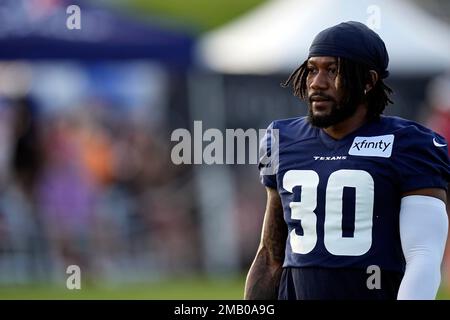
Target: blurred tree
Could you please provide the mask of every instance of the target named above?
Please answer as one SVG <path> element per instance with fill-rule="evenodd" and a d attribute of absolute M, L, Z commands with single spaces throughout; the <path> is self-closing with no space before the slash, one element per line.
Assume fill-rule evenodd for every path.
<path fill-rule="evenodd" d="M 175 21 L 179 24 L 191 27 L 191 31 L 201 33 L 219 26 L 237 17 L 264 2 L 266 0 L 188 0 L 190 1 L 182 0 L 131 0 L 127 1 L 103 1 L 107 6 L 112 4 L 119 8 L 128 10 L 134 13 L 145 15 L 151 15 L 163 19 Z"/>

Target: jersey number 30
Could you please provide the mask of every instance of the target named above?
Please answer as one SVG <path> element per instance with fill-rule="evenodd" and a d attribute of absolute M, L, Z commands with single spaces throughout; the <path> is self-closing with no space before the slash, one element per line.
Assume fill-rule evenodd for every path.
<path fill-rule="evenodd" d="M 372 177 L 368 172 L 361 170 L 339 170 L 334 172 L 329 176 L 326 188 L 324 231 L 324 245 L 329 252 L 334 255 L 357 256 L 365 254 L 370 249 L 372 242 L 372 227 L 374 196 L 374 182 Z M 290 233 L 290 242 L 293 253 L 306 254 L 313 250 L 317 242 L 317 232 L 316 227 L 317 217 L 314 211 L 317 205 L 317 189 L 319 182 L 319 176 L 314 170 L 290 170 L 283 176 L 283 188 L 289 192 L 293 192 L 294 187 L 301 186 L 301 202 L 294 201 L 290 203 L 292 220 L 300 220 L 304 235 L 298 235 L 294 228 Z M 344 237 L 342 229 L 343 207 L 343 193 L 344 187 L 351 187 L 355 189 L 355 221 L 353 237 Z"/>

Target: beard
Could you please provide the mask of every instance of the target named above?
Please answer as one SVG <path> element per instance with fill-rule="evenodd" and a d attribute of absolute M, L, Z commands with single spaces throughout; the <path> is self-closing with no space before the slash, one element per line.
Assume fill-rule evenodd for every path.
<path fill-rule="evenodd" d="M 313 126 L 320 128 L 326 128 L 337 124 L 349 118 L 354 115 L 357 109 L 357 103 L 340 104 L 330 96 L 319 94 L 323 97 L 329 99 L 331 105 L 329 113 L 324 115 L 314 115 L 312 110 L 313 110 L 311 97 L 308 98 L 308 114 L 307 119 L 309 123 Z"/>

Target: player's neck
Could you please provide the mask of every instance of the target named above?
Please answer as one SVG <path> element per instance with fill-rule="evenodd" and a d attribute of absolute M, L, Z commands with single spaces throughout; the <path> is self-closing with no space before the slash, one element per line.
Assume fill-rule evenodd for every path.
<path fill-rule="evenodd" d="M 347 119 L 337 124 L 323 129 L 328 135 L 337 140 L 341 139 L 350 133 L 354 131 L 366 123 L 367 119 L 367 107 L 361 104 L 357 108 L 357 110 L 354 115 Z"/>

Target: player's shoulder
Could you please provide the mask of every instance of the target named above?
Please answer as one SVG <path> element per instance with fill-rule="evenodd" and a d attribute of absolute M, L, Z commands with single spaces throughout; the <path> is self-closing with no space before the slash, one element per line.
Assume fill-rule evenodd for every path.
<path fill-rule="evenodd" d="M 394 137 L 397 147 L 408 146 L 412 147 L 416 146 L 422 148 L 431 147 L 429 148 L 440 147 L 445 147 L 447 143 L 443 137 L 432 130 L 414 121 L 394 116 L 382 116 L 380 120 L 380 125 L 384 127 L 383 131 L 394 135 Z"/>
<path fill-rule="evenodd" d="M 416 131 L 420 134 L 422 133 L 427 134 L 432 133 L 432 130 L 412 120 L 405 119 L 397 116 L 381 116 L 380 123 L 388 129 L 398 134 L 410 133 Z"/>
<path fill-rule="evenodd" d="M 309 126 L 309 124 L 306 117 L 291 117 L 293 118 L 277 119 L 271 122 L 273 123 L 274 128 L 283 129 L 289 129 Z"/>
<path fill-rule="evenodd" d="M 293 117 L 295 118 L 290 118 L 274 120 L 271 124 L 271 128 L 278 130 L 280 137 L 295 139 L 297 141 L 317 137 L 317 128 L 311 126 L 306 117 Z"/>

